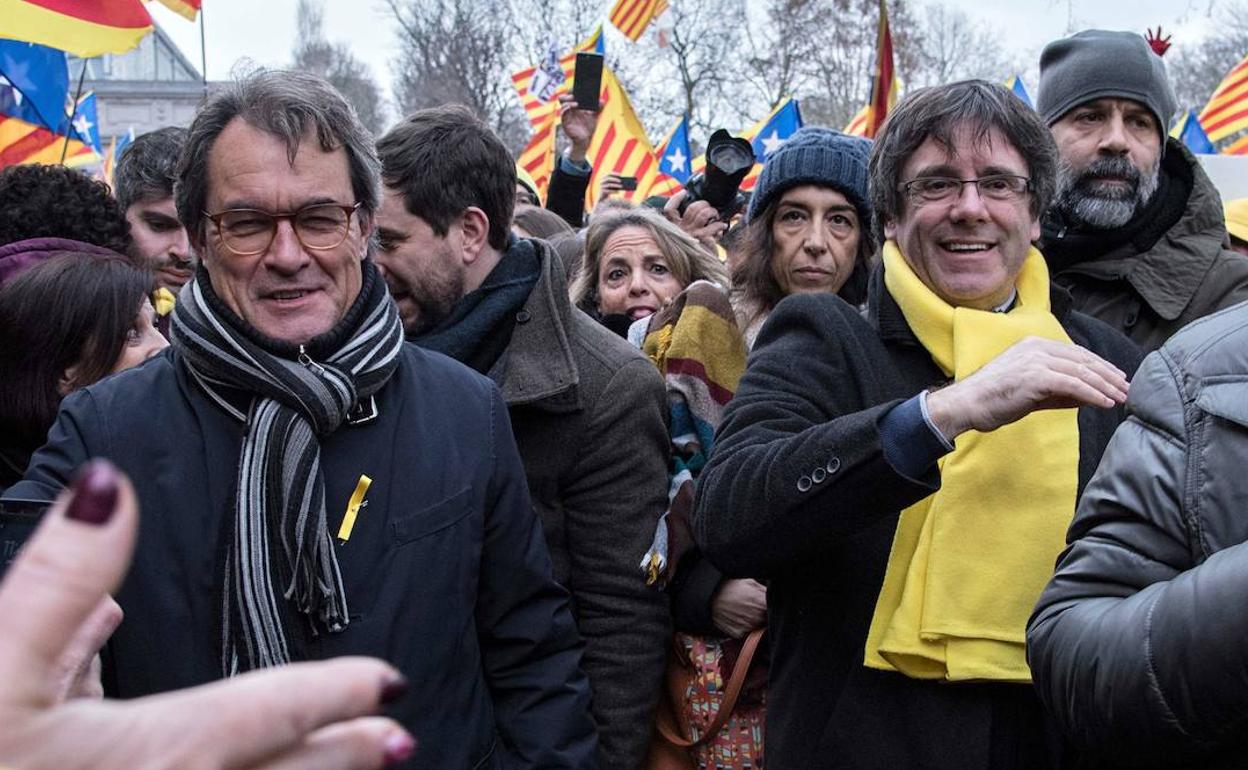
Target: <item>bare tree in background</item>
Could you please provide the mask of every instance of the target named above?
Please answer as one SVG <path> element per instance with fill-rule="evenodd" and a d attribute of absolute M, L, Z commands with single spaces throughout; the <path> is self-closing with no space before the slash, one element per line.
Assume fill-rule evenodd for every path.
<path fill-rule="evenodd" d="M 511 38 L 517 26 L 506 6 L 478 0 L 386 0 L 385 6 L 397 24 L 399 37 L 399 54 L 394 73 L 394 97 L 402 113 L 449 103 L 465 104 L 484 120 L 513 151 L 524 145 L 528 135 L 528 124 L 511 84 L 513 66 Z"/>
<path fill-rule="evenodd" d="M 1198 41 L 1173 40 L 1174 45 L 1165 58 L 1180 108 L 1200 111 L 1221 81 L 1248 53 L 1248 3 L 1241 0 L 1221 7 L 1215 15 L 1215 26 L 1217 33 Z"/>
<path fill-rule="evenodd" d="M 326 38 L 323 29 L 324 10 L 320 0 L 300 0 L 296 9 L 298 34 L 292 55 L 294 68 L 319 75 L 329 81 L 353 107 L 365 127 L 375 134 L 379 134 L 385 127 L 386 111 L 380 88 L 368 67 L 354 56 L 347 45 L 330 43 Z"/>
<path fill-rule="evenodd" d="M 816 48 L 822 44 L 822 35 L 811 34 L 812 30 L 827 29 L 835 14 L 831 5 L 824 0 L 769 0 L 764 13 L 765 24 L 747 26 L 745 33 L 749 53 L 742 75 L 747 89 L 771 110 L 787 97 L 804 94 L 816 86 L 814 69 L 808 65 L 817 57 Z"/>
<path fill-rule="evenodd" d="M 672 5 L 660 21 L 661 27 L 649 31 L 636 44 L 628 44 L 627 57 L 613 57 L 614 67 L 641 117 L 656 137 L 663 134 L 685 113 L 690 117 L 691 138 L 697 144 L 717 128 L 738 129 L 756 109 L 751 109 L 758 100 L 745 93 L 741 52 L 747 20 L 745 0 L 703 0 Z"/>
<path fill-rule="evenodd" d="M 920 14 L 924 33 L 915 69 L 911 73 L 907 86 L 913 88 L 954 82 L 974 78 L 999 82 L 1023 69 L 1018 62 L 1007 57 L 1000 43 L 1000 32 L 984 24 L 973 22 L 968 15 L 959 9 L 939 4 L 923 6 Z"/>

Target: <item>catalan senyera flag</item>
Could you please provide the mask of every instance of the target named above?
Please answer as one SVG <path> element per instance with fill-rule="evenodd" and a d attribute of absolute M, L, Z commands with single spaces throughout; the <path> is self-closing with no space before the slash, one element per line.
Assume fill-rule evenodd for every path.
<path fill-rule="evenodd" d="M 153 22 L 141 0 L 0 0 L 0 37 L 40 44 L 88 58 L 108 53 L 123 53 L 135 47 L 153 29 Z"/>
<path fill-rule="evenodd" d="M 593 168 L 593 176 L 586 194 L 586 206 L 592 210 L 598 199 L 598 180 L 602 175 L 611 173 L 637 178 L 637 189 L 622 194 L 625 198 L 638 204 L 649 194 L 660 174 L 658 159 L 626 92 L 611 69 L 604 66 L 602 75 L 603 93 L 601 98 L 602 108 L 597 128 L 588 152 L 588 158 Z"/>
<path fill-rule="evenodd" d="M 1248 56 L 1245 56 L 1226 76 L 1215 90 L 1209 101 L 1199 116 L 1199 121 L 1211 141 L 1217 142 L 1248 128 Z"/>
<path fill-rule="evenodd" d="M 588 37 L 559 60 L 565 76 L 565 82 L 555 90 L 550 100 L 543 100 L 529 90 L 538 67 L 528 67 L 512 74 L 512 82 L 533 128 L 537 130 L 552 116 L 557 117 L 559 109 L 557 97 L 571 89 L 574 75 L 576 53 L 595 51 L 603 54 L 603 30 L 599 27 Z"/>
<path fill-rule="evenodd" d="M 842 130 L 843 133 L 854 136 L 865 137 L 868 118 L 870 111 L 868 107 L 862 107 L 851 119 Z"/>
<path fill-rule="evenodd" d="M 63 156 L 67 159 L 95 155 L 92 149 L 81 142 L 71 139 L 67 149 L 65 145 L 66 138 L 42 126 L 4 115 L 0 115 L 0 169 L 13 165 L 33 163 L 60 164 Z"/>
<path fill-rule="evenodd" d="M 880 11 L 877 37 L 876 60 L 873 73 L 872 88 L 864 137 L 874 138 L 896 100 L 898 88 L 894 63 L 893 47 L 885 0 L 879 0 Z"/>
<path fill-rule="evenodd" d="M 610 22 L 633 42 L 639 40 L 652 21 L 663 13 L 668 7 L 667 0 L 617 0 L 609 15 Z"/>
<path fill-rule="evenodd" d="M 194 21 L 202 6 L 202 0 L 159 0 L 161 4 L 189 20 Z"/>
<path fill-rule="evenodd" d="M 560 60 L 566 79 L 553 93 L 549 101 L 543 100 L 529 90 L 536 70 L 536 66 L 520 70 L 512 75 L 512 81 L 532 126 L 534 133 L 517 160 L 518 164 L 530 174 L 538 188 L 539 196 L 545 199 L 550 178 L 554 168 L 554 153 L 559 111 L 557 97 L 571 89 L 575 66 L 576 52 L 587 51 L 603 52 L 603 38 L 600 26 L 594 32 Z"/>

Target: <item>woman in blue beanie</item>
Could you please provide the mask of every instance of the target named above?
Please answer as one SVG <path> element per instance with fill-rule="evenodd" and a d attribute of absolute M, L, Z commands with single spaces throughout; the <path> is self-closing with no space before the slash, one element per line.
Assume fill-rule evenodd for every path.
<path fill-rule="evenodd" d="M 864 302 L 871 252 L 871 213 L 867 183 L 868 140 L 813 126 L 800 129 L 766 160 L 747 211 L 748 226 L 742 260 L 733 271 L 733 297 L 738 323 L 750 347 L 771 310 L 788 294 L 820 292 L 835 293 L 855 306 Z"/>

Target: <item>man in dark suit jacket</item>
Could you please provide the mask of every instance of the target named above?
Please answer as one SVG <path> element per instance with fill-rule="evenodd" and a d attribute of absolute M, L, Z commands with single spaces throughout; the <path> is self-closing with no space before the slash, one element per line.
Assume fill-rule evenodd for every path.
<path fill-rule="evenodd" d="M 874 144 L 869 164 L 876 226 L 886 240 L 869 291 L 865 316 L 833 294 L 788 297 L 777 306 L 757 339 L 748 367 L 716 437 L 716 451 L 700 479 L 695 512 L 696 541 L 728 575 L 767 579 L 772 650 L 767 715 L 768 764 L 776 767 L 981 768 L 1047 767 L 1061 764 L 1063 747 L 1044 717 L 1030 684 L 1023 643 L 1026 619 L 1052 569 L 1077 498 L 1118 421 L 1138 352 L 1121 334 L 1071 310 L 1069 296 L 1051 287 L 1043 258 L 1031 245 L 1054 187 L 1055 144 L 1039 118 L 1001 86 L 972 81 L 918 91 L 898 106 Z"/>
<path fill-rule="evenodd" d="M 401 321 L 376 266 L 366 256 L 379 200 L 378 164 L 372 139 L 332 85 L 304 73 L 260 71 L 213 94 L 192 123 L 178 174 L 177 209 L 203 262 L 173 310 L 170 353 L 67 397 L 48 440 L 10 496 L 50 497 L 88 457 L 106 456 L 130 476 L 145 513 L 132 569 L 117 598 L 126 616 L 103 655 L 105 692 L 122 698 L 162 692 L 291 661 L 360 653 L 388 660 L 406 676 L 411 688 L 389 710 L 420 742 L 409 767 L 596 767 L 597 742 L 579 641 L 565 591 L 556 584 L 540 524 L 533 512 L 502 397 L 492 382 L 449 358 L 405 343 Z"/>

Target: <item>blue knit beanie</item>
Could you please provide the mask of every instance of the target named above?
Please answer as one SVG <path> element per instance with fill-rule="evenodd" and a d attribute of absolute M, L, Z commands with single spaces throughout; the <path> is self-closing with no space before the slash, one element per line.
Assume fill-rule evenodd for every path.
<path fill-rule="evenodd" d="M 754 221 L 774 199 L 795 186 L 812 184 L 831 188 L 841 193 L 857 210 L 864 231 L 870 231 L 871 209 L 868 188 L 868 161 L 871 145 L 868 140 L 844 134 L 826 127 L 808 126 L 800 129 L 766 160 L 753 192 L 747 213 L 747 221 Z"/>

